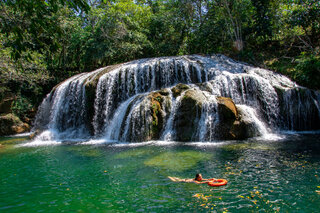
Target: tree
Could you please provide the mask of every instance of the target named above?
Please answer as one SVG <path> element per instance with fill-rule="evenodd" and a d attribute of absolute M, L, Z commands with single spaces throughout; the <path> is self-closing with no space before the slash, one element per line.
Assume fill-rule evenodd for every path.
<path fill-rule="evenodd" d="M 254 21 L 253 31 L 255 32 L 256 36 L 260 36 L 264 38 L 264 39 L 272 37 L 272 23 L 271 10 L 271 6 L 272 0 L 254 0 L 256 1 L 252 1 L 252 5 L 253 5 L 255 9 L 255 13 L 253 17 Z"/>
<path fill-rule="evenodd" d="M 89 6 L 85 0 L 71 0 L 67 1 L 61 0 L 49 0 L 45 1 L 35 0 L 0 0 L 0 33 L 4 34 L 9 39 L 7 45 L 12 49 L 11 56 L 17 60 L 22 56 L 22 53 L 27 51 L 28 49 L 43 52 L 46 50 L 53 52 L 57 50 L 59 46 L 56 39 L 62 34 L 58 21 L 54 15 L 60 8 L 66 5 L 73 9 L 74 11 L 79 13 L 88 10 Z M 30 55 L 26 56 L 30 58 Z"/>

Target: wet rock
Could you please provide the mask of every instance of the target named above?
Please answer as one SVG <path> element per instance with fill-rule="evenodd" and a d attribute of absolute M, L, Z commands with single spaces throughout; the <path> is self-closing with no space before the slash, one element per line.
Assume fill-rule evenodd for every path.
<path fill-rule="evenodd" d="M 257 128 L 260 135 L 265 133 L 269 130 L 305 130 L 320 129 L 320 93 L 300 87 L 285 77 L 273 73 L 269 71 L 252 67 L 232 60 L 224 56 L 216 55 L 211 57 L 191 56 L 167 57 L 144 59 L 104 68 L 86 74 L 82 74 L 69 81 L 54 88 L 40 107 L 38 119 L 34 122 L 37 129 L 47 129 L 53 126 L 55 131 L 62 132 L 66 130 L 79 130 L 87 138 L 87 130 L 96 137 L 104 136 L 107 131 L 110 139 L 125 141 L 135 141 L 158 140 L 166 126 L 168 131 L 166 136 L 169 140 L 190 141 L 196 140 L 211 141 L 218 139 L 244 139 L 248 137 L 256 136 Z M 243 110 L 248 114 L 242 114 L 239 109 L 243 106 L 249 107 L 249 111 Z M 80 134 L 76 134 L 65 138 L 77 138 Z M 169 118 L 174 115 L 173 122 Z M 251 117 L 252 109 L 255 114 Z"/>
<path fill-rule="evenodd" d="M 160 131 L 161 132 L 163 128 L 164 118 L 164 114 L 162 110 L 162 104 L 164 99 L 162 95 L 159 93 L 152 93 L 149 98 L 150 98 L 151 108 L 150 110 L 152 114 L 152 123 L 150 135 L 150 139 L 159 139 L 160 135 Z"/>
<path fill-rule="evenodd" d="M 174 119 L 174 127 L 176 131 L 176 140 L 181 141 L 194 141 L 195 139 L 195 133 L 197 132 L 199 120 L 201 116 L 202 108 L 202 104 L 205 99 L 206 99 L 202 92 L 198 90 L 191 89 L 187 91 L 186 91 L 181 100 L 180 106 L 178 108 L 177 113 Z"/>
<path fill-rule="evenodd" d="M 234 121 L 234 120 L 238 119 L 238 111 L 232 99 L 227 97 L 217 97 L 218 105 L 218 109 L 219 115 L 221 120 L 226 122 L 230 121 Z"/>
<path fill-rule="evenodd" d="M 173 96 L 176 98 L 176 97 L 180 96 L 182 92 L 188 89 L 190 89 L 190 87 L 188 85 L 179 83 L 180 84 L 178 84 L 174 87 L 172 89 Z"/>
<path fill-rule="evenodd" d="M 167 118 L 168 112 L 170 107 L 170 103 L 171 101 L 168 96 L 169 92 L 165 90 L 160 90 L 159 92 L 155 92 L 151 93 L 150 94 L 147 98 L 149 100 L 150 106 L 149 110 L 150 113 L 149 118 L 152 122 L 149 125 L 149 133 L 145 139 L 143 140 L 156 140 L 160 139 L 161 134 L 164 128 L 165 122 Z"/>
<path fill-rule="evenodd" d="M 319 104 L 314 100 L 320 100 L 320 93 L 316 91 L 311 90 L 301 87 L 296 88 L 283 90 L 278 88 L 277 91 L 279 98 L 280 113 L 281 115 L 280 119 L 282 123 L 280 124 L 284 129 L 287 128 L 290 130 L 300 131 L 311 130 L 315 130 L 320 129 L 320 121 Z"/>
<path fill-rule="evenodd" d="M 239 119 L 233 123 L 233 124 L 230 131 L 230 133 L 237 137 L 234 138 L 241 140 L 253 137 L 259 136 L 259 132 L 254 122 L 246 117 L 245 112 L 244 112 L 239 108 L 237 108 L 238 110 Z"/>
<path fill-rule="evenodd" d="M 248 120 L 245 120 L 243 115 L 242 117 L 239 111 L 231 98 L 223 97 L 217 97 L 218 105 L 219 123 L 217 129 L 218 130 L 216 134 L 218 139 L 223 140 L 242 140 L 251 137 L 255 136 L 256 129 L 255 131 L 254 127 L 254 124 Z"/>
<path fill-rule="evenodd" d="M 88 121 L 92 121 L 94 116 L 94 102 L 95 98 L 96 88 L 97 85 L 93 83 L 91 83 L 85 85 L 85 96 L 86 100 L 85 105 L 86 103 L 87 115 L 86 120 Z M 92 136 L 94 133 L 94 128 L 92 124 L 92 122 L 86 122 L 86 126 Z"/>
<path fill-rule="evenodd" d="M 38 136 L 41 132 L 40 130 L 36 130 L 33 132 L 32 131 L 30 135 L 29 136 L 30 141 L 31 140 Z"/>
<path fill-rule="evenodd" d="M 167 96 L 161 94 L 170 94 L 162 91 L 153 92 L 145 96 L 142 95 L 133 100 L 129 105 L 126 112 L 125 118 L 121 128 L 122 130 L 120 139 L 123 140 L 133 142 L 140 142 L 145 141 L 156 140 L 160 139 L 161 134 L 164 128 L 165 122 L 169 114 L 171 99 Z M 127 133 L 125 133 L 127 124 L 129 123 Z"/>
<path fill-rule="evenodd" d="M 159 92 L 160 94 L 164 96 L 168 96 L 169 94 L 169 90 L 167 89 L 161 89 Z"/>
<path fill-rule="evenodd" d="M 28 124 L 24 123 L 16 116 L 12 114 L 6 114 L 0 116 L 0 135 L 4 136 L 5 135 L 10 135 L 22 133 L 26 132 L 30 130 L 30 126 Z"/>
<path fill-rule="evenodd" d="M 86 98 L 85 104 L 86 112 L 86 116 L 85 120 L 91 122 L 86 122 L 85 124 L 87 129 L 88 129 L 90 134 L 93 135 L 94 133 L 94 129 L 92 121 L 93 121 L 94 115 L 94 104 L 96 96 L 97 85 L 99 81 L 99 78 L 105 74 L 114 70 L 120 67 L 120 63 L 119 65 L 108 66 L 100 71 L 95 75 L 92 76 L 86 80 L 85 85 L 85 100 Z M 103 126 L 103 118 L 97 121 L 100 122 L 99 126 Z"/>

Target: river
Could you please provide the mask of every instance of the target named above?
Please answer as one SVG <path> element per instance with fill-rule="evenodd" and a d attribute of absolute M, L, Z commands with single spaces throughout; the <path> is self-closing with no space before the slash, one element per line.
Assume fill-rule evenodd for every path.
<path fill-rule="evenodd" d="M 1 138 L 0 159 L 0 178 L 1 182 L 0 199 L 0 211 L 5 212 L 258 212 L 315 212 L 319 211 L 320 195 L 320 134 L 296 134 L 291 133 L 278 136 L 276 140 L 270 140 L 255 138 L 243 141 L 205 142 L 186 143 L 176 142 L 114 143 L 106 143 L 95 141 L 77 143 L 73 142 L 66 142 L 49 144 L 43 143 L 34 143 L 21 139 L 13 144 L 6 138 Z M 197 173 L 202 173 L 205 179 L 211 177 L 228 179 L 228 185 L 219 187 L 213 187 L 203 184 L 183 183 L 171 182 L 168 177 L 192 178 Z"/>

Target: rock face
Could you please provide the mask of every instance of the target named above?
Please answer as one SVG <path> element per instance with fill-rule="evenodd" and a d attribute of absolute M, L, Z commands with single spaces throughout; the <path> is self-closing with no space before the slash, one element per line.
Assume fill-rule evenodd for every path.
<path fill-rule="evenodd" d="M 172 88 L 171 90 L 173 94 L 174 97 L 176 98 L 181 95 L 182 92 L 188 89 L 190 89 L 190 87 L 188 85 L 179 83 L 179 84 Z"/>
<path fill-rule="evenodd" d="M 8 135 L 12 135 L 22 133 L 30 130 L 30 126 L 28 124 L 24 123 L 16 116 L 12 114 L 5 114 L 0 116 L 0 136 Z"/>
<path fill-rule="evenodd" d="M 227 140 L 240 140 L 256 136 L 258 136 L 258 131 L 254 129 L 254 125 L 252 121 L 245 118 L 246 114 L 237 108 L 234 102 L 231 98 L 225 97 L 217 97 L 218 105 L 218 114 L 220 121 L 217 127 L 217 131 L 216 138 L 223 140 L 229 139 Z"/>
<path fill-rule="evenodd" d="M 232 99 L 230 98 L 218 96 L 217 98 L 218 104 L 218 110 L 221 120 L 222 121 L 226 122 L 238 120 L 239 118 L 238 110 L 237 109 Z"/>
<path fill-rule="evenodd" d="M 277 88 L 277 94 L 278 92 L 280 111 L 281 119 L 284 123 L 280 124 L 284 127 L 288 127 L 291 129 L 302 131 L 311 130 L 320 130 L 320 119 L 319 112 L 320 106 L 318 101 L 320 96 L 318 92 L 307 89 L 308 88 L 299 87 L 288 90 L 284 90 L 283 88 Z"/>
<path fill-rule="evenodd" d="M 218 112 L 220 121 L 217 130 L 218 130 L 217 135 L 218 139 L 241 139 L 245 138 L 242 133 L 244 129 L 242 130 L 240 121 L 238 111 L 232 99 L 231 98 L 223 97 L 217 97 L 218 105 Z"/>
<path fill-rule="evenodd" d="M 262 69 L 243 64 L 221 55 L 215 55 L 208 57 L 193 55 L 191 56 L 168 57 L 144 59 L 98 69 L 92 72 L 77 75 L 57 85 L 47 97 L 39 108 L 34 128 L 44 132 L 39 134 L 39 140 L 57 140 L 101 138 L 112 141 L 138 142 L 151 140 L 192 141 L 238 140 L 284 130 L 311 130 L 320 129 L 320 93 L 299 86 L 284 76 Z"/>
<path fill-rule="evenodd" d="M 202 92 L 198 90 L 197 90 L 192 89 L 188 90 L 182 95 L 180 104 L 179 104 L 176 115 L 174 119 L 174 127 L 176 130 L 176 140 L 181 141 L 193 141 L 195 140 L 200 118 L 201 118 L 202 109 L 202 105 L 203 103 L 206 99 L 202 93 Z"/>

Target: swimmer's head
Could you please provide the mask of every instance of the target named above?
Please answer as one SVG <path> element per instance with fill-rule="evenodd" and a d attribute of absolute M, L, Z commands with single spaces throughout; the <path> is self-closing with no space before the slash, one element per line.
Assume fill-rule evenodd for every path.
<path fill-rule="evenodd" d="M 196 173 L 195 180 L 198 181 L 202 181 L 202 176 L 199 172 L 197 175 Z"/>

